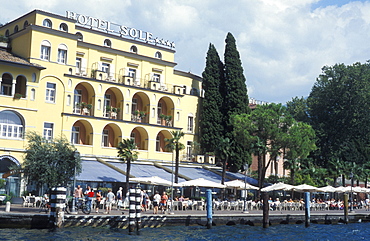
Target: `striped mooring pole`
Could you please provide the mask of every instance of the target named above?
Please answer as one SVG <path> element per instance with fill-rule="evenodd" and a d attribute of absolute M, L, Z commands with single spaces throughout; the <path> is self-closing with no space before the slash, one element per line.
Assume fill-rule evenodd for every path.
<path fill-rule="evenodd" d="M 129 234 L 133 234 L 131 233 L 134 232 L 135 228 L 136 210 L 135 203 L 136 205 L 136 199 L 135 195 L 136 193 L 136 189 L 130 188 L 129 191 Z"/>
<path fill-rule="evenodd" d="M 49 217 L 50 222 L 52 226 L 52 227 L 56 227 L 60 228 L 62 226 L 64 219 L 64 212 L 66 196 L 66 191 L 67 191 L 65 187 L 55 187 L 51 189 L 50 198 L 50 203 L 51 209 Z"/>
<path fill-rule="evenodd" d="M 141 189 L 139 185 L 136 188 L 136 231 L 139 236 L 140 232 L 141 218 L 141 204 L 142 206 L 141 199 Z"/>

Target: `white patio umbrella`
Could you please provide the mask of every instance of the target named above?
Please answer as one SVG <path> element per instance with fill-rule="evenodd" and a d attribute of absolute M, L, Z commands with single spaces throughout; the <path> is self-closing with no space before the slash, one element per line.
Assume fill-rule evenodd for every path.
<path fill-rule="evenodd" d="M 367 192 L 367 189 L 363 188 L 358 186 L 350 188 L 352 187 L 350 186 L 345 186 L 347 187 L 342 187 L 345 193 L 346 192 L 352 192 L 350 191 L 359 193 L 366 192 Z"/>
<path fill-rule="evenodd" d="M 226 182 L 225 183 L 226 186 L 231 188 L 244 189 L 248 189 L 248 190 L 252 189 L 256 190 L 260 188 L 254 186 L 247 183 L 246 185 L 245 182 L 237 179 L 235 180 L 234 180 Z"/>
<path fill-rule="evenodd" d="M 346 191 L 345 187 L 341 186 L 335 188 L 335 192 L 341 193 L 346 192 Z"/>
<path fill-rule="evenodd" d="M 306 184 L 300 184 L 302 185 L 294 186 L 293 190 L 299 192 L 320 192 L 320 188 L 316 187 Z"/>
<path fill-rule="evenodd" d="M 337 191 L 335 187 L 328 185 L 329 186 L 321 187 L 319 188 L 320 192 L 327 192 L 325 193 L 332 192 L 336 192 Z"/>
<path fill-rule="evenodd" d="M 279 190 L 288 191 L 292 190 L 294 187 L 294 186 L 280 182 L 281 183 L 277 183 L 270 186 L 265 187 L 260 190 L 263 192 L 267 192 Z"/>
<path fill-rule="evenodd" d="M 199 179 L 195 179 L 179 183 L 179 186 L 195 186 L 202 187 L 219 188 L 226 188 L 226 186 L 219 183 L 214 182 L 203 178 L 197 178 Z"/>
<path fill-rule="evenodd" d="M 170 186 L 172 185 L 172 182 L 164 179 L 157 176 L 153 176 L 151 177 L 144 177 L 134 178 L 130 178 L 130 181 L 142 183 L 147 184 L 157 185 Z M 178 186 L 178 184 L 174 183 L 173 184 L 174 186 Z"/>

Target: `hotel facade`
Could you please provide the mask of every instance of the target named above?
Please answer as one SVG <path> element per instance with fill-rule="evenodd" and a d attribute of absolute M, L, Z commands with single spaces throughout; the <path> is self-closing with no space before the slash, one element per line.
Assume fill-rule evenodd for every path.
<path fill-rule="evenodd" d="M 35 10 L 0 27 L 0 34 L 8 38 L 8 43 L 1 43 L 0 58 L 0 173 L 6 173 L 11 165 L 21 165 L 27 144 L 25 134 L 33 130 L 48 139 L 64 136 L 74 145 L 85 159 L 98 157 L 108 159 L 117 160 L 117 145 L 123 139 L 132 138 L 138 146 L 139 161 L 172 163 L 172 152 L 165 149 L 165 138 L 172 138 L 171 131 L 181 131 L 186 134 L 181 141 L 186 147 L 181 153 L 181 161 L 194 161 L 194 144 L 198 139 L 198 122 L 202 91 L 202 79 L 196 75 L 175 69 L 175 44 L 171 41 L 160 39 L 151 33 L 68 11 L 62 16 L 39 10 Z M 14 193 L 20 193 L 24 187 L 18 176 L 9 176 L 8 189 Z"/>

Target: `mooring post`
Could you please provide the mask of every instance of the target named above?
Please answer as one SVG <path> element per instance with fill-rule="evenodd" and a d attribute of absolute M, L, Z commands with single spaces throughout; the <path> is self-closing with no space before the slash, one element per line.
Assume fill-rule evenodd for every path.
<path fill-rule="evenodd" d="M 263 208 L 263 228 L 265 228 L 269 227 L 269 210 L 270 206 L 269 208 L 268 197 L 268 192 L 262 192 Z"/>
<path fill-rule="evenodd" d="M 344 220 L 347 225 L 349 223 L 348 212 L 348 200 L 349 198 L 347 193 L 345 194 L 344 195 Z"/>
<path fill-rule="evenodd" d="M 7 200 L 6 205 L 5 212 L 10 212 L 11 203 L 8 201 Z"/>
<path fill-rule="evenodd" d="M 309 192 L 305 192 L 305 227 L 309 227 L 310 225 L 310 194 Z"/>
<path fill-rule="evenodd" d="M 63 211 L 65 206 L 66 194 L 67 189 L 64 187 L 55 187 L 51 189 L 50 198 L 50 208 L 51 206 L 50 214 L 49 219 L 50 217 L 50 222 L 52 227 L 56 227 L 60 228 L 63 224 L 64 220 L 64 211 Z"/>
<path fill-rule="evenodd" d="M 209 230 L 212 226 L 212 191 L 211 189 L 207 189 L 206 192 L 206 200 L 207 216 L 207 227 Z"/>
<path fill-rule="evenodd" d="M 141 217 L 141 189 L 139 185 L 136 188 L 136 230 L 138 236 L 140 233 Z"/>
<path fill-rule="evenodd" d="M 129 188 L 129 234 L 133 234 L 131 233 L 134 232 L 135 228 L 136 210 L 136 205 L 135 207 L 136 201 L 136 196 L 135 198 L 136 190 L 131 188 L 130 190 Z"/>

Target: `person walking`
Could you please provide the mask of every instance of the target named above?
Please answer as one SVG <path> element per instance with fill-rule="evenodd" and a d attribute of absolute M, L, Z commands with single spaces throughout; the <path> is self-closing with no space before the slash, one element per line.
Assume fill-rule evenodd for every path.
<path fill-rule="evenodd" d="M 98 190 L 96 194 L 96 198 L 95 203 L 96 201 L 96 208 L 95 206 L 96 212 L 97 214 L 99 211 L 100 203 L 102 199 L 102 195 L 100 190 Z"/>
<path fill-rule="evenodd" d="M 111 211 L 113 202 L 115 201 L 115 196 L 110 188 L 108 191 L 108 193 L 106 197 L 106 214 L 109 214 Z"/>
<path fill-rule="evenodd" d="M 91 211 L 92 207 L 92 203 L 94 195 L 94 193 L 90 186 L 88 186 L 86 191 L 85 192 L 85 196 L 87 196 L 87 205 L 90 209 Z"/>
<path fill-rule="evenodd" d="M 80 198 L 83 198 L 83 191 L 81 187 L 79 186 L 81 185 L 78 185 L 74 192 L 75 204 L 76 204 L 78 203 Z"/>
<path fill-rule="evenodd" d="M 163 192 L 163 195 L 161 197 L 160 208 L 161 206 L 162 213 L 165 213 L 167 208 L 167 203 L 168 197 L 166 193 L 167 192 Z"/>
<path fill-rule="evenodd" d="M 161 201 L 161 196 L 158 191 L 156 191 L 154 196 L 153 199 L 153 214 L 158 214 L 158 211 L 159 205 Z"/>
<path fill-rule="evenodd" d="M 120 210 L 121 206 L 123 206 L 123 202 L 122 199 L 123 201 L 122 190 L 124 188 L 120 187 L 119 186 L 119 190 L 118 190 L 116 195 L 117 199 L 117 210 Z"/>

